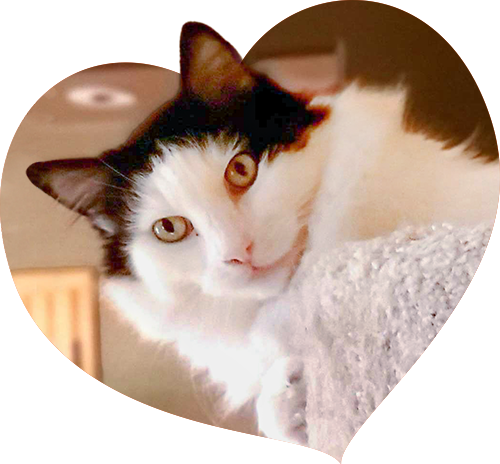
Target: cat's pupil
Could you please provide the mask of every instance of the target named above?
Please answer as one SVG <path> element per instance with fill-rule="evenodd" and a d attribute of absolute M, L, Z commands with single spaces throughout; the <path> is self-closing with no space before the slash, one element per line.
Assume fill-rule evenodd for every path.
<path fill-rule="evenodd" d="M 239 162 L 235 162 L 234 167 L 235 171 L 240 175 L 242 176 L 246 176 L 247 174 L 247 172 L 245 167 L 243 163 Z"/>
<path fill-rule="evenodd" d="M 169 233 L 174 233 L 174 227 L 173 223 L 169 220 L 167 219 L 163 219 L 162 221 L 162 225 L 165 231 Z"/>

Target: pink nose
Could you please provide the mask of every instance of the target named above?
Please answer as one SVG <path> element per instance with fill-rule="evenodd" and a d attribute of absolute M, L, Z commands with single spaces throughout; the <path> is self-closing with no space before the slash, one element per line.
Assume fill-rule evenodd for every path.
<path fill-rule="evenodd" d="M 240 253 L 238 254 L 233 258 L 225 261 L 227 264 L 236 265 L 252 265 L 252 258 L 253 242 L 250 242 L 246 248 Z"/>

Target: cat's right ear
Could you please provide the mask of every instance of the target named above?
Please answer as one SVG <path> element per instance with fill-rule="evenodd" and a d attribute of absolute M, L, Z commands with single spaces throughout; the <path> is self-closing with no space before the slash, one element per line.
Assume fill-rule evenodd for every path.
<path fill-rule="evenodd" d="M 238 93 L 250 91 L 256 83 L 253 75 L 241 62 L 241 58 L 235 49 L 216 32 L 205 24 L 191 22 L 184 25 L 181 34 L 181 72 L 182 90 L 187 94 L 198 98 L 210 104 L 219 105 L 228 102 Z"/>
<path fill-rule="evenodd" d="M 110 171 L 97 158 L 79 158 L 34 163 L 27 169 L 26 173 L 30 181 L 36 186 L 66 207 L 88 218 L 94 227 L 107 236 L 113 235 L 116 231 L 116 225 L 110 215 L 106 214 L 105 193 L 105 187 L 110 183 Z"/>

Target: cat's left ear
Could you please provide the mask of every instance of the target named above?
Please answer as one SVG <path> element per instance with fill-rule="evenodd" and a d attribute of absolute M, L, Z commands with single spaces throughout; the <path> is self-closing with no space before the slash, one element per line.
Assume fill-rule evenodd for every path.
<path fill-rule="evenodd" d="M 106 202 L 105 187 L 110 181 L 110 172 L 97 158 L 81 158 L 39 162 L 31 165 L 27 170 L 26 174 L 30 181 L 37 187 L 66 207 L 88 218 L 94 227 L 106 236 L 112 236 L 116 231 L 116 225 L 111 214 L 106 212 Z"/>
<path fill-rule="evenodd" d="M 223 104 L 231 100 L 238 93 L 250 91 L 255 85 L 255 79 L 251 73 L 241 62 L 241 58 L 235 49 L 217 33 L 205 24 L 191 22 L 184 25 L 181 34 L 181 68 L 182 90 L 186 93 L 216 105 Z"/>

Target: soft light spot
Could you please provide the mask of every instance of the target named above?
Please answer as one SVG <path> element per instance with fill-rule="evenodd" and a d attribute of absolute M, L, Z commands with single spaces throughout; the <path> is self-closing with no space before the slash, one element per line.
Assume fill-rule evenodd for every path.
<path fill-rule="evenodd" d="M 137 97 L 130 92 L 120 89 L 107 86 L 97 85 L 90 85 L 86 86 L 76 87 L 67 92 L 66 97 L 71 103 L 91 109 L 106 110 L 134 106 L 137 102 Z"/>

